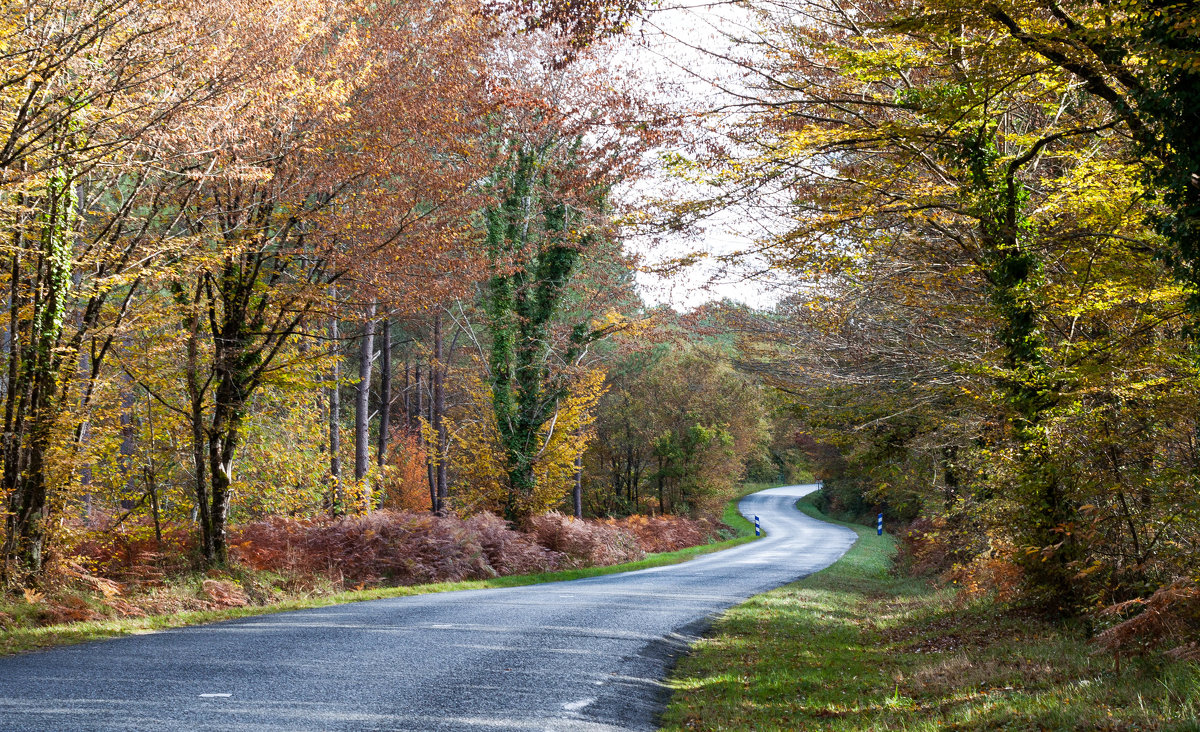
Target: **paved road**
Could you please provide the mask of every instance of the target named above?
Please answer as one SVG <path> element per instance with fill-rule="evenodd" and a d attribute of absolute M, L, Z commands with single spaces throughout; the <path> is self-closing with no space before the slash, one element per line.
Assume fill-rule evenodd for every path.
<path fill-rule="evenodd" d="M 652 730 L 669 693 L 660 680 L 714 614 L 749 597 L 828 566 L 854 543 L 852 531 L 810 519 L 794 509 L 793 503 L 815 486 L 794 486 L 755 493 L 740 502 L 742 514 L 760 516 L 767 538 L 672 566 L 573 581 L 515 588 L 433 594 L 322 608 L 129 637 L 0 659 L 0 729 L 5 730 L 381 730 Z"/>

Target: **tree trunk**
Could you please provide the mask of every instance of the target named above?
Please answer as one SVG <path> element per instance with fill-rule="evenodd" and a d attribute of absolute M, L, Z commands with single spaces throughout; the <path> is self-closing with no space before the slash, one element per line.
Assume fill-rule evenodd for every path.
<path fill-rule="evenodd" d="M 573 490 L 573 506 L 575 518 L 582 519 L 583 515 L 582 508 L 582 471 L 583 457 L 582 452 L 575 458 L 575 468 Z"/>
<path fill-rule="evenodd" d="M 420 362 L 418 361 L 414 367 L 414 385 L 415 389 L 414 400 L 414 408 L 410 415 L 410 426 L 413 431 L 418 431 L 420 427 L 420 419 L 424 414 L 424 407 L 422 375 Z"/>
<path fill-rule="evenodd" d="M 385 462 L 391 424 L 392 382 L 392 350 L 390 326 L 390 321 L 386 317 L 381 320 L 380 326 L 381 344 L 381 364 L 379 406 L 380 411 L 379 432 L 377 444 L 377 464 L 381 469 Z"/>
<path fill-rule="evenodd" d="M 247 401 L 253 388 L 248 361 L 245 356 L 246 344 L 235 332 L 243 323 L 235 321 L 224 333 L 227 337 L 218 340 L 214 355 L 214 360 L 217 385 L 211 425 L 208 431 L 208 451 L 210 482 L 209 530 L 212 548 L 209 562 L 221 566 L 228 562 L 227 536 L 227 520 L 233 480 L 233 461 L 240 442 L 240 432 L 244 418 Z"/>
<path fill-rule="evenodd" d="M 506 495 L 505 508 L 505 519 L 518 524 L 528 517 L 528 502 L 535 492 L 537 485 L 537 481 L 533 466 L 529 461 L 519 459 L 513 461 L 510 455 L 510 464 L 514 463 L 518 466 L 508 472 L 510 488 Z"/>
<path fill-rule="evenodd" d="M 364 322 L 361 340 L 359 371 L 359 380 L 356 393 L 355 414 L 355 480 L 361 489 L 366 511 L 370 513 L 372 500 L 370 487 L 367 475 L 369 468 L 369 399 L 374 350 L 374 317 L 376 306 L 373 300 L 369 307 L 367 317 Z"/>
<path fill-rule="evenodd" d="M 342 508 L 343 500 L 340 476 L 341 465 L 340 460 L 340 362 L 337 357 L 340 346 L 339 321 L 335 315 L 330 322 L 330 335 L 334 358 L 331 375 L 332 386 L 328 389 L 329 405 L 329 431 L 331 494 L 330 507 L 331 513 L 337 514 Z M 336 290 L 331 287 L 331 299 L 336 297 Z"/>
<path fill-rule="evenodd" d="M 437 515 L 440 511 L 439 497 L 437 487 L 437 476 L 435 463 L 436 457 L 435 453 L 436 447 L 426 444 L 427 470 L 427 476 L 431 499 L 431 510 Z M 425 417 L 429 424 L 433 425 L 434 415 L 434 402 L 432 394 L 427 406 L 428 411 Z M 428 372 L 429 382 L 433 380 L 434 367 L 431 362 Z"/>
<path fill-rule="evenodd" d="M 216 418 L 223 423 L 222 427 L 215 425 L 209 437 L 209 466 L 211 477 L 211 507 L 209 512 L 210 532 L 212 539 L 212 555 L 209 561 L 218 566 L 226 565 L 228 559 L 227 536 L 227 521 L 232 481 L 233 459 L 238 440 L 238 427 L 231 422 L 229 414 Z M 227 412 L 230 410 L 218 408 L 217 412 Z"/>
<path fill-rule="evenodd" d="M 197 521 L 200 529 L 201 547 L 202 556 L 210 563 L 213 558 L 213 541 L 209 516 L 209 487 L 207 475 L 206 441 L 205 436 L 202 382 L 199 375 L 199 337 L 200 315 L 198 309 L 193 315 L 189 324 L 190 330 L 187 351 L 187 379 L 189 395 L 192 439 L 192 453 Z"/>
<path fill-rule="evenodd" d="M 1029 227 L 1022 187 L 1010 165 L 997 176 L 990 167 L 994 150 L 977 140 L 968 149 L 980 245 L 989 267 L 987 275 L 992 303 L 1001 323 L 996 337 L 1004 349 L 1006 373 L 999 378 L 1010 412 L 1008 419 L 1020 452 L 1016 470 L 1016 494 L 1024 505 L 1017 527 L 1027 551 L 1018 555 L 1025 573 L 1023 579 L 1027 589 L 1051 610 L 1072 613 L 1080 600 L 1074 595 L 1073 564 L 1079 553 L 1074 535 L 1066 530 L 1076 521 L 1076 511 L 1064 495 L 1052 453 L 1045 417 L 1057 399 L 1059 387 L 1042 354 L 1045 338 L 1042 327 L 1044 305 L 1037 289 L 1043 266 L 1037 248 L 1027 241 Z"/>
<path fill-rule="evenodd" d="M 410 374 L 410 368 L 407 359 L 404 363 L 404 383 L 401 401 L 403 405 L 403 423 L 406 430 L 411 431 L 411 416 L 412 412 L 411 397 Z"/>
<path fill-rule="evenodd" d="M 444 420 L 445 404 L 445 392 L 444 388 L 445 370 L 443 347 L 442 318 L 440 312 L 434 318 L 434 362 L 431 366 L 431 372 L 433 385 L 432 404 L 432 427 L 436 436 L 436 504 L 435 513 L 443 516 L 448 493 L 447 468 L 445 460 L 447 445 L 447 432 Z"/>
<path fill-rule="evenodd" d="M 663 472 L 664 467 L 662 458 L 659 458 L 659 467 L 657 479 L 657 484 L 659 507 L 660 515 L 666 515 L 665 502 L 665 495 L 664 486 L 665 478 Z"/>
<path fill-rule="evenodd" d="M 77 199 L 73 184 L 66 172 L 60 169 L 48 180 L 45 212 L 40 213 L 41 235 L 33 262 L 36 266 L 31 285 L 31 313 L 27 320 L 18 315 L 17 327 L 10 331 L 13 339 L 20 339 L 23 325 L 31 352 L 23 355 L 15 379 L 9 382 L 10 398 L 6 407 L 4 462 L 0 492 L 8 497 L 4 553 L 6 559 L 35 579 L 42 569 L 50 508 L 45 473 L 46 452 L 50 447 L 55 422 L 61 411 L 59 377 L 64 355 L 60 352 L 71 284 L 74 240 L 72 233 L 77 213 Z M 12 288 L 17 292 L 22 280 L 19 254 L 14 250 Z M 17 251 L 25 238 L 18 233 Z M 12 410 L 12 397 L 17 399 Z"/>

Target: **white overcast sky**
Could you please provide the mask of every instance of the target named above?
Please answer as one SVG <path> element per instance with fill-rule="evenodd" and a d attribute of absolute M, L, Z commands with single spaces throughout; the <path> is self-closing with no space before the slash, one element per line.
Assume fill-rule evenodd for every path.
<path fill-rule="evenodd" d="M 730 99 L 717 87 L 736 88 L 745 84 L 741 70 L 705 51 L 720 54 L 731 47 L 731 37 L 750 35 L 753 24 L 748 14 L 735 3 L 679 0 L 663 2 L 623 44 L 620 61 L 634 68 L 648 92 L 660 95 L 659 88 L 668 88 L 672 104 L 695 111 L 715 110 Z M 651 304 L 669 304 L 678 309 L 690 308 L 707 301 L 726 298 L 761 307 L 770 307 L 785 294 L 786 286 L 759 276 L 750 278 L 745 273 L 758 269 L 749 261 L 740 273 L 718 273 L 714 267 L 698 264 L 685 273 L 668 279 L 641 272 L 638 279 L 644 298 Z M 716 254 L 744 249 L 767 232 L 766 217 L 751 206 L 739 205 L 720 212 L 706 221 L 696 237 L 667 239 L 652 244 L 648 238 L 634 238 L 628 247 L 651 262 L 698 249 Z M 678 184 L 661 178 L 644 181 L 623 194 L 636 201 L 639 196 L 656 196 Z"/>

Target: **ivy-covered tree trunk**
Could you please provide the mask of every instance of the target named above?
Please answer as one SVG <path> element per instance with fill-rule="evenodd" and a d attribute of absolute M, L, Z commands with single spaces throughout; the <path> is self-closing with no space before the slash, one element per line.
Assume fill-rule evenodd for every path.
<path fill-rule="evenodd" d="M 1028 194 L 1015 177 L 1020 165 L 1032 158 L 1036 150 L 1005 164 L 990 142 L 984 142 L 981 137 L 967 142 L 964 149 L 970 177 L 971 206 L 979 221 L 979 237 L 993 304 L 1001 320 L 998 338 L 1004 349 L 1004 364 L 998 380 L 1007 401 L 1010 427 L 1018 449 L 1017 481 L 1018 499 L 1023 509 L 1019 537 L 1024 545 L 1019 556 L 1029 589 L 1048 609 L 1072 613 L 1075 602 L 1070 566 L 1077 553 L 1071 533 L 1075 512 L 1065 494 L 1052 453 L 1046 421 L 1048 411 L 1055 405 L 1060 388 L 1044 359 L 1045 338 L 1041 328 L 1041 289 L 1044 267 L 1031 241 L 1037 234 L 1025 211 Z"/>
<path fill-rule="evenodd" d="M 565 393 L 565 384 L 553 377 L 548 363 L 550 326 L 557 312 L 566 286 L 580 256 L 579 248 L 564 240 L 568 215 L 566 205 L 540 199 L 547 180 L 539 170 L 541 152 L 525 146 L 515 152 L 510 169 L 503 172 L 504 195 L 499 205 L 486 212 L 488 248 L 496 269 L 488 284 L 487 308 L 491 343 L 489 362 L 493 403 L 506 462 L 509 487 L 504 502 L 505 517 L 513 522 L 523 520 L 537 487 L 535 464 L 542 428 L 553 415 L 558 402 Z"/>
<path fill-rule="evenodd" d="M 32 577 L 41 570 L 44 557 L 48 511 L 46 460 L 63 397 L 59 387 L 59 373 L 64 363 L 76 363 L 74 359 L 57 352 L 62 338 L 72 280 L 74 233 L 78 202 L 69 171 L 59 168 L 50 178 L 44 198 L 45 208 L 38 218 L 36 255 L 26 263 L 21 254 L 27 235 L 18 227 L 12 262 L 12 304 L 10 330 L 13 346 L 5 410 L 4 465 L 0 490 L 9 496 L 4 551 L 5 560 Z M 22 348 L 19 343 L 31 344 L 33 348 Z M 22 312 L 32 312 L 26 320 Z"/>

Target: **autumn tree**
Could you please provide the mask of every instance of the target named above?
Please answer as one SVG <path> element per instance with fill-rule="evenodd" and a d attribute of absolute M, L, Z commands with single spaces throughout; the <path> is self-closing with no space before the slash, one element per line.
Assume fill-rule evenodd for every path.
<path fill-rule="evenodd" d="M 204 556 L 217 564 L 226 560 L 226 527 L 236 459 L 254 392 L 288 364 L 283 358 L 296 336 L 318 337 L 324 328 L 316 323 L 331 281 L 347 282 L 340 290 L 371 302 L 371 287 L 385 283 L 396 288 L 436 271 L 454 256 L 445 245 L 458 217 L 447 213 L 470 177 L 470 127 L 443 113 L 470 99 L 480 30 L 466 7 L 451 4 L 430 15 L 404 3 L 381 7 L 296 7 L 295 35 L 261 39 L 273 54 L 269 73 L 234 97 L 210 127 L 211 151 L 193 161 L 203 191 L 188 204 L 186 224 L 207 254 L 180 263 L 179 275 L 169 287 L 187 338 L 183 374 L 189 405 L 179 409 L 192 424 L 195 487 Z M 448 44 L 432 48 L 425 45 L 432 36 Z M 365 321 L 374 319 L 367 305 Z"/>
<path fill-rule="evenodd" d="M 139 3 L 122 0 L 80 0 L 5 4 L 0 29 L 5 55 L 0 91 L 5 97 L 0 165 L 6 172 L 2 185 L 9 295 L 3 484 L 8 503 L 4 548 L 10 570 L 37 573 L 43 562 L 51 512 L 60 509 L 64 497 L 51 491 L 78 482 L 71 466 L 87 436 L 87 412 L 100 386 L 103 365 L 141 277 L 159 266 L 179 242 L 177 202 L 192 185 L 162 172 L 185 118 L 228 88 L 238 74 L 228 66 L 228 48 L 219 41 L 199 42 L 198 37 L 229 27 L 231 7 L 226 3 Z M 69 445 L 58 454 L 57 473 L 51 480 L 51 449 Z M 201 80 L 193 70 L 205 66 L 210 74 Z"/>
<path fill-rule="evenodd" d="M 928 417 L 917 429 L 938 475 L 960 477 L 956 453 L 985 446 L 976 456 L 1001 454 L 976 493 L 1011 525 L 1030 595 L 1055 610 L 1079 607 L 1079 572 L 1107 550 L 1084 542 L 1093 483 L 1068 458 L 1082 412 L 1099 409 L 1118 424 L 1133 417 L 1124 385 L 1138 362 L 1139 382 L 1181 378 L 1176 359 L 1183 294 L 1154 255 L 1159 245 L 1148 230 L 1140 164 L 1131 154 L 1143 138 L 1128 110 L 1101 95 L 1086 69 L 1046 61 L 1053 55 L 1031 52 L 1030 39 L 996 26 L 998 4 L 924 3 L 916 7 L 879 1 L 854 9 L 798 1 L 759 16 L 772 42 L 765 56 L 743 58 L 743 66 L 762 72 L 747 94 L 748 123 L 734 132 L 738 145 L 753 152 L 729 162 L 711 181 L 777 191 L 792 202 L 787 230 L 761 242 L 761 255 L 804 281 L 792 327 L 809 337 L 810 365 L 778 371 L 778 383 L 788 389 L 827 376 L 825 394 L 868 406 L 853 429 Z M 1124 457 L 1113 457 L 1120 473 L 1130 468 Z M 1044 23 L 1059 23 L 1047 3 Z"/>
<path fill-rule="evenodd" d="M 530 500 L 537 493 L 536 458 L 543 448 L 544 428 L 556 416 L 558 403 L 568 395 L 565 374 L 594 342 L 621 326 L 617 323 L 572 322 L 556 344 L 552 335 L 568 284 L 588 250 L 610 236 L 609 197 L 612 185 L 637 169 L 641 152 L 657 131 L 636 119 L 637 108 L 625 98 L 604 93 L 602 69 L 578 63 L 563 69 L 547 62 L 516 66 L 508 70 L 505 83 L 520 95 L 495 120 L 492 135 L 493 172 L 487 182 L 492 201 L 483 212 L 491 274 L 484 297 L 489 333 L 487 368 L 497 424 L 502 440 L 509 486 L 503 512 L 508 520 L 521 520 L 533 510 Z M 558 46 L 547 41 L 548 60 Z"/>
<path fill-rule="evenodd" d="M 759 385 L 735 371 L 729 355 L 716 346 L 672 343 L 627 356 L 612 370 L 610 389 L 601 401 L 598 417 L 598 438 L 585 457 L 588 505 L 601 514 L 642 512 L 711 514 L 727 499 L 736 483 L 745 477 L 748 458 L 763 449 L 770 431 Z"/>

